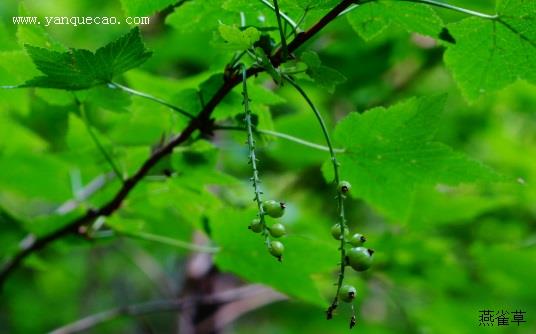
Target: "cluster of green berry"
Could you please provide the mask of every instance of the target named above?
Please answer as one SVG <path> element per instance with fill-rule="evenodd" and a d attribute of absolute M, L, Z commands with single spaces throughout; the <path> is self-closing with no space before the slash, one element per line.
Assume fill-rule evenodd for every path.
<path fill-rule="evenodd" d="M 286 229 L 284 225 L 280 223 L 276 223 L 268 227 L 265 222 L 266 215 L 275 218 L 283 217 L 286 207 L 285 203 L 272 200 L 267 200 L 262 202 L 262 213 L 259 213 L 261 217 L 253 219 L 252 223 L 250 224 L 249 229 L 256 233 L 263 233 L 268 240 L 268 235 L 275 238 L 280 238 L 286 234 Z M 267 247 L 271 255 L 275 257 L 280 261 L 281 261 L 284 250 L 284 246 L 282 242 L 275 240 L 267 242 Z"/>
<path fill-rule="evenodd" d="M 364 247 L 363 246 L 367 239 L 360 233 L 355 233 L 350 236 L 350 232 L 345 224 L 343 227 L 340 222 L 331 226 L 331 233 L 334 239 L 341 241 L 341 251 L 344 255 L 343 266 L 349 266 L 356 271 L 360 272 L 365 271 L 372 265 L 374 250 Z M 350 303 L 355 299 L 357 291 L 353 285 L 342 284 L 343 277 L 338 284 L 341 284 L 335 300 L 328 310 L 328 319 L 331 318 L 331 314 L 337 305 L 337 299 Z M 339 196 L 345 196 L 351 191 L 351 184 L 346 181 L 341 181 L 338 185 Z M 350 327 L 352 327 L 355 323 L 355 316 L 353 314 Z M 345 248 L 349 245 L 349 249 Z"/>

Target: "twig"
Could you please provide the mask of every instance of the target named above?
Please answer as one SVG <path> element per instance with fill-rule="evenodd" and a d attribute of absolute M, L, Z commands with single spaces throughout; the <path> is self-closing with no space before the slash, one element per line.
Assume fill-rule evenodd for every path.
<path fill-rule="evenodd" d="M 14 270 L 19 266 L 26 257 L 42 249 L 49 244 L 69 234 L 76 234 L 79 227 L 89 223 L 99 216 L 109 216 L 121 207 L 123 201 L 133 189 L 161 159 L 172 153 L 174 148 L 187 141 L 195 131 L 210 132 L 212 123 L 210 117 L 215 108 L 227 95 L 232 89 L 242 81 L 241 74 L 234 73 L 228 80 L 224 82 L 198 115 L 189 122 L 182 132 L 173 138 L 165 145 L 155 150 L 134 175 L 126 179 L 122 186 L 113 198 L 100 208 L 95 210 L 90 210 L 84 215 L 67 224 L 62 228 L 40 238 L 28 243 L 13 257 L 3 265 L 0 271 L 0 288 Z M 323 17 L 309 30 L 296 36 L 288 46 L 289 53 L 293 52 L 313 37 L 333 20 L 337 18 L 338 14 L 352 4 L 354 0 L 343 0 Z M 247 70 L 246 74 L 247 78 L 264 71 L 261 67 L 255 67 Z M 270 58 L 273 65 L 278 66 L 282 63 L 280 53 L 278 52 Z"/>
<path fill-rule="evenodd" d="M 106 174 L 102 174 L 96 177 L 86 185 L 86 186 L 76 193 L 75 198 L 68 200 L 58 207 L 54 212 L 61 215 L 69 214 L 68 213 L 74 210 L 84 201 L 91 197 L 95 193 L 104 187 L 107 183 L 111 181 L 115 178 L 115 174 L 112 172 Z"/>

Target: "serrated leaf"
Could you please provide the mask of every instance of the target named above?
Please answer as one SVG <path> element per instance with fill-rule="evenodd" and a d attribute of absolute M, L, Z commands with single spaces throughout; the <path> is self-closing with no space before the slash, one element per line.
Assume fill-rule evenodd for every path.
<path fill-rule="evenodd" d="M 536 68 L 534 64 L 536 57 L 536 5 L 534 1 L 524 0 L 509 0 L 500 2 L 498 8 L 499 20 L 489 20 L 473 17 L 449 25 L 449 29 L 455 38 L 457 43 L 449 46 L 445 54 L 445 61 L 447 66 L 452 72 L 464 96 L 469 100 L 475 100 L 481 95 L 498 90 L 520 79 L 526 80 L 532 83 L 536 83 Z"/>
<path fill-rule="evenodd" d="M 383 31 L 391 26 L 398 26 L 410 32 L 415 32 L 435 37 L 440 33 L 443 26 L 443 22 L 433 9 L 426 5 L 410 3 L 401 1 L 375 1 L 363 4 L 356 9 L 347 14 L 348 21 L 357 33 L 365 40 L 370 40 L 380 35 Z"/>
<path fill-rule="evenodd" d="M 443 144 L 434 141 L 434 135 L 440 120 L 440 115 L 444 102 L 444 96 L 414 98 L 386 109 L 381 107 L 370 110 L 363 114 L 352 113 L 339 123 L 335 132 L 335 144 L 346 148 L 346 152 L 338 157 L 341 167 L 341 177 L 352 183 L 352 193 L 391 217 L 400 219 L 406 216 L 412 203 L 412 198 L 417 186 L 443 184 L 454 185 L 467 182 L 496 180 L 497 176 L 492 170 Z M 331 166 L 325 163 L 324 171 L 328 178 L 332 178 Z"/>
<path fill-rule="evenodd" d="M 29 80 L 19 87 L 33 87 L 54 88 L 70 90 L 79 90 L 88 88 L 111 81 L 114 77 L 140 65 L 151 56 L 151 52 L 147 51 L 141 39 L 139 28 L 134 28 L 130 32 L 116 40 L 100 48 L 94 53 L 88 50 L 80 49 L 71 49 L 67 52 L 59 52 L 33 46 L 26 45 L 26 50 L 37 67 L 44 75 Z"/>

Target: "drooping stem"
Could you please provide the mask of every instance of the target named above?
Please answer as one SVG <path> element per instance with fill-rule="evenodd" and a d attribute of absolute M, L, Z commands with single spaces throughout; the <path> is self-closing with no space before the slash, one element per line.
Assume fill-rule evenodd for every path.
<path fill-rule="evenodd" d="M 323 151 L 329 151 L 329 147 L 317 144 L 303 139 L 280 132 L 256 128 L 252 130 L 255 132 L 253 133 L 260 134 L 275 137 L 288 140 L 308 147 Z M 214 127 L 214 130 L 226 130 L 243 131 L 247 131 L 247 129 L 243 127 L 235 126 L 223 126 L 219 125 Z M 345 149 L 333 148 L 334 152 L 341 153 L 345 152 Z"/>
<path fill-rule="evenodd" d="M 282 60 L 284 61 L 287 59 L 288 55 L 288 49 L 286 39 L 285 32 L 282 25 L 281 17 L 281 13 L 279 9 L 279 7 L 278 0 L 273 0 L 274 5 L 274 9 L 276 16 L 277 21 L 280 34 L 281 41 L 282 55 Z"/>
<path fill-rule="evenodd" d="M 340 290 L 342 286 L 344 279 L 346 263 L 345 240 L 344 236 L 347 229 L 344 205 L 344 194 L 343 196 L 339 190 L 336 196 L 338 211 L 338 218 L 341 229 L 341 236 L 339 251 L 340 249 L 340 268 L 337 283 L 336 293 L 332 302 L 327 311 L 327 316 L 330 320 L 333 312 L 338 304 Z M 339 164 L 337 161 L 334 149 L 325 123 L 321 114 L 304 90 L 289 76 L 283 76 L 300 94 L 305 100 L 312 110 L 316 117 L 320 125 L 329 149 L 334 175 L 334 182 L 337 186 L 340 182 Z"/>
<path fill-rule="evenodd" d="M 247 87 L 247 70 L 244 64 L 242 66 L 242 81 L 243 89 L 242 93 L 243 97 L 243 102 L 245 117 L 245 121 L 247 132 L 247 142 L 249 154 L 248 158 L 251 165 L 253 175 L 251 179 L 254 190 L 254 200 L 257 204 L 259 221 L 262 227 L 262 234 L 265 239 L 266 247 L 270 250 L 270 241 L 269 232 L 265 222 L 265 214 L 262 203 L 262 192 L 260 189 L 260 180 L 257 165 L 258 160 L 256 156 L 256 143 L 254 137 L 254 127 L 252 119 L 252 114 L 249 105 L 250 100 L 249 99 Z"/>
<path fill-rule="evenodd" d="M 334 150 L 329 134 L 327 127 L 320 112 L 319 111 L 303 89 L 288 75 L 283 75 L 284 79 L 292 85 L 300 94 L 305 100 L 315 115 L 319 123 L 325 139 L 330 155 L 333 166 L 334 174 L 334 178 L 337 183 L 339 182 L 339 169 Z"/>
<path fill-rule="evenodd" d="M 146 93 L 137 91 L 133 89 L 114 82 L 112 82 L 107 85 L 111 88 L 119 89 L 128 93 L 129 94 L 147 99 L 155 102 L 165 106 L 191 119 L 195 119 L 195 116 L 184 110 L 168 102 L 156 97 Z"/>

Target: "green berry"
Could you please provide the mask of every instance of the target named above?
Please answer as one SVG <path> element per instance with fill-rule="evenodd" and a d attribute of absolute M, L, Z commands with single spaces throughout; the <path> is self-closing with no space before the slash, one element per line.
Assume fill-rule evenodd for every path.
<path fill-rule="evenodd" d="M 341 225 L 337 223 L 338 224 L 334 224 L 331 228 L 331 233 L 334 239 L 335 238 L 337 240 L 341 240 L 341 236 L 342 234 L 341 229 Z M 346 229 L 345 227 L 344 232 L 345 237 L 347 237 L 349 235 L 349 231 L 347 227 Z"/>
<path fill-rule="evenodd" d="M 365 271 L 371 266 L 372 262 L 372 256 L 374 252 L 372 249 L 368 249 L 363 247 L 354 247 L 347 251 L 346 256 L 348 264 L 356 271 Z"/>
<path fill-rule="evenodd" d="M 253 219 L 249 227 L 248 228 L 254 232 L 256 233 L 260 233 L 263 229 L 263 228 L 262 224 L 259 218 L 254 218 L 256 219 Z"/>
<path fill-rule="evenodd" d="M 339 293 L 339 298 L 343 301 L 348 303 L 352 301 L 353 301 L 356 295 L 356 288 L 350 285 L 343 285 L 340 290 Z"/>
<path fill-rule="evenodd" d="M 286 230 L 284 225 L 279 223 L 277 223 L 273 225 L 269 228 L 271 236 L 278 238 L 285 235 L 286 234 Z"/>
<path fill-rule="evenodd" d="M 366 242 L 366 239 L 362 234 L 356 233 L 352 235 L 348 241 L 352 246 L 356 247 L 361 246 Z"/>
<path fill-rule="evenodd" d="M 341 194 L 345 194 L 350 192 L 351 188 L 351 184 L 347 181 L 340 181 L 338 185 L 338 190 Z"/>
<path fill-rule="evenodd" d="M 268 200 L 263 202 L 263 209 L 265 213 L 271 217 L 276 218 L 282 217 L 285 211 L 286 206 L 285 203 L 276 201 L 274 200 Z"/>
<path fill-rule="evenodd" d="M 283 243 L 273 240 L 275 241 L 271 241 L 269 251 L 271 255 L 277 258 L 281 261 L 281 257 L 282 257 L 284 251 L 284 247 Z"/>

